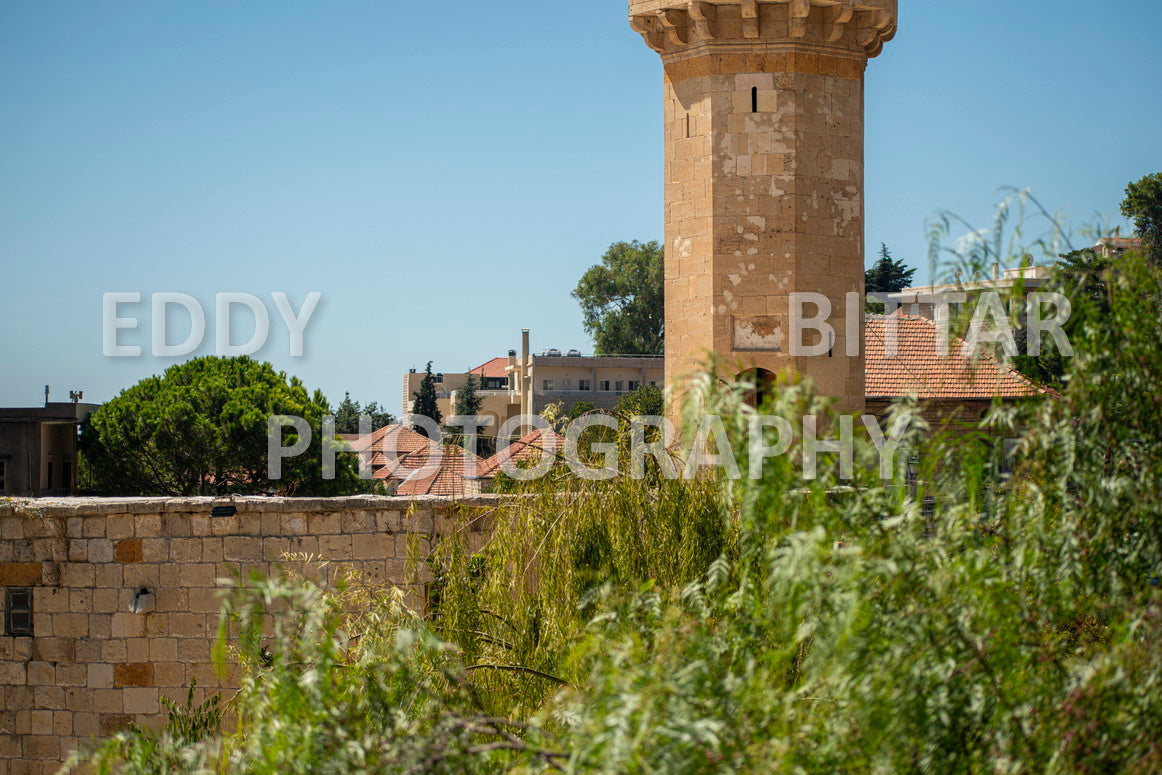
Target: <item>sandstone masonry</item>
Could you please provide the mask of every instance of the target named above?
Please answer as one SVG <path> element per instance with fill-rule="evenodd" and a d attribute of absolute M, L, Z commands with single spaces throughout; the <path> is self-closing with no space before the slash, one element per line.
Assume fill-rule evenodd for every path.
<path fill-rule="evenodd" d="M 849 339 L 855 352 L 863 353 L 863 76 L 868 59 L 877 55 L 896 30 L 897 0 L 629 0 L 630 24 L 663 59 L 665 75 L 666 381 L 673 386 L 703 362 L 709 352 L 718 353 L 723 371 L 758 369 L 766 379 L 789 368 L 814 380 L 822 393 L 840 398 L 842 411 L 859 411 L 863 406 L 864 364 L 862 355 L 847 355 Z M 829 343 L 806 331 L 804 345 L 822 345 L 822 356 L 790 356 L 789 295 L 796 292 L 821 293 L 830 301 L 835 338 Z M 848 321 L 846 294 L 860 293 L 856 314 Z"/>
<path fill-rule="evenodd" d="M 123 728 L 131 722 L 154 723 L 160 718 L 160 697 L 183 698 L 192 679 L 197 679 L 196 701 L 216 692 L 228 695 L 234 681 L 219 679 L 211 662 L 211 646 L 216 635 L 221 592 L 217 580 L 257 571 L 267 575 L 286 555 L 303 554 L 357 568 L 369 584 L 405 586 L 412 606 L 423 607 L 425 575 L 412 578 L 406 563 L 409 539 L 417 541 L 422 554 L 452 530 L 467 530 L 469 547 L 479 548 L 491 530 L 490 510 L 504 499 L 499 495 L 467 499 L 360 497 L 332 499 L 237 498 L 227 501 L 205 498 L 74 499 L 26 501 L 0 500 L 0 590 L 32 590 L 32 636 L 0 635 L 0 773 L 52 773 L 77 745 Z M 144 588 L 153 595 L 149 610 L 131 613 L 132 598 Z M 232 504 L 237 514 L 211 517 L 213 507 Z M 460 513 L 465 507 L 475 517 L 466 523 Z"/>

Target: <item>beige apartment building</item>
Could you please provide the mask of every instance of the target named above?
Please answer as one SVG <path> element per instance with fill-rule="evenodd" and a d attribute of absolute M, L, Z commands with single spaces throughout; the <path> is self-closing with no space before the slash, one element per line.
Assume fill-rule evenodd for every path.
<path fill-rule="evenodd" d="M 493 423 L 483 434 L 492 437 L 508 419 L 524 414 L 539 414 L 549 405 L 563 403 L 567 408 L 582 402 L 591 404 L 597 409 L 613 409 L 622 396 L 642 386 L 662 387 L 664 383 L 664 359 L 659 356 L 613 355 L 587 356 L 576 350 L 544 349 L 539 355 L 531 352 L 529 330 L 523 330 L 520 349 L 510 349 L 507 357 L 495 358 L 465 373 L 439 373 L 435 374 L 438 406 L 444 418 L 453 415 L 457 394 L 473 375 L 481 382 L 477 393 L 483 400 L 482 415 L 491 418 Z M 414 370 L 405 375 L 403 389 L 403 416 L 405 424 L 410 424 L 415 396 L 425 375 Z"/>

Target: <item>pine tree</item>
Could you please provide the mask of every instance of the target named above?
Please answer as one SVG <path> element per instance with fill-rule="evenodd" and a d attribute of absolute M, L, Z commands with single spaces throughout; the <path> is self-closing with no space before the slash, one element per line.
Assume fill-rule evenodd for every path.
<path fill-rule="evenodd" d="M 358 402 L 352 400 L 348 391 L 344 399 L 338 407 L 335 413 L 335 422 L 336 432 L 342 434 L 353 434 L 359 432 L 359 427 L 360 408 Z"/>
<path fill-rule="evenodd" d="M 470 374 L 463 388 L 457 391 L 455 406 L 455 415 L 462 417 L 476 416 L 480 414 L 483 404 L 483 399 L 478 395 L 479 383 L 475 375 Z"/>
<path fill-rule="evenodd" d="M 442 422 L 442 415 L 438 408 L 435 381 L 432 370 L 432 363 L 430 360 L 426 367 L 425 374 L 418 391 L 414 394 L 413 415 L 421 415 L 429 418 L 438 425 Z M 418 425 L 412 428 L 427 437 L 427 432 Z"/>
<path fill-rule="evenodd" d="M 865 273 L 865 288 L 867 292 L 894 293 L 902 290 L 910 285 L 916 269 L 908 267 L 903 261 L 893 258 L 886 244 L 881 243 L 880 259 Z"/>

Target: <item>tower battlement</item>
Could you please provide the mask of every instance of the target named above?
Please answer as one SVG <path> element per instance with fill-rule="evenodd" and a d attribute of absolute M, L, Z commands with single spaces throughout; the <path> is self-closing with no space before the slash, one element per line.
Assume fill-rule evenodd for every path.
<path fill-rule="evenodd" d="M 714 3 L 695 0 L 629 0 L 631 25 L 651 48 L 667 57 L 695 56 L 712 51 L 719 52 L 742 49 L 754 52 L 764 46 L 789 47 L 814 47 L 838 54 L 876 56 L 896 32 L 897 0 L 720 0 Z"/>

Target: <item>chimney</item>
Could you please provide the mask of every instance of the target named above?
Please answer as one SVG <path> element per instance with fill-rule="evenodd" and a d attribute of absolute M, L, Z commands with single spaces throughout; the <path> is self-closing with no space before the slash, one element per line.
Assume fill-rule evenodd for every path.
<path fill-rule="evenodd" d="M 522 329 L 522 350 L 520 376 L 521 413 L 525 415 L 531 414 L 532 403 L 531 398 L 530 349 L 530 329 Z"/>

